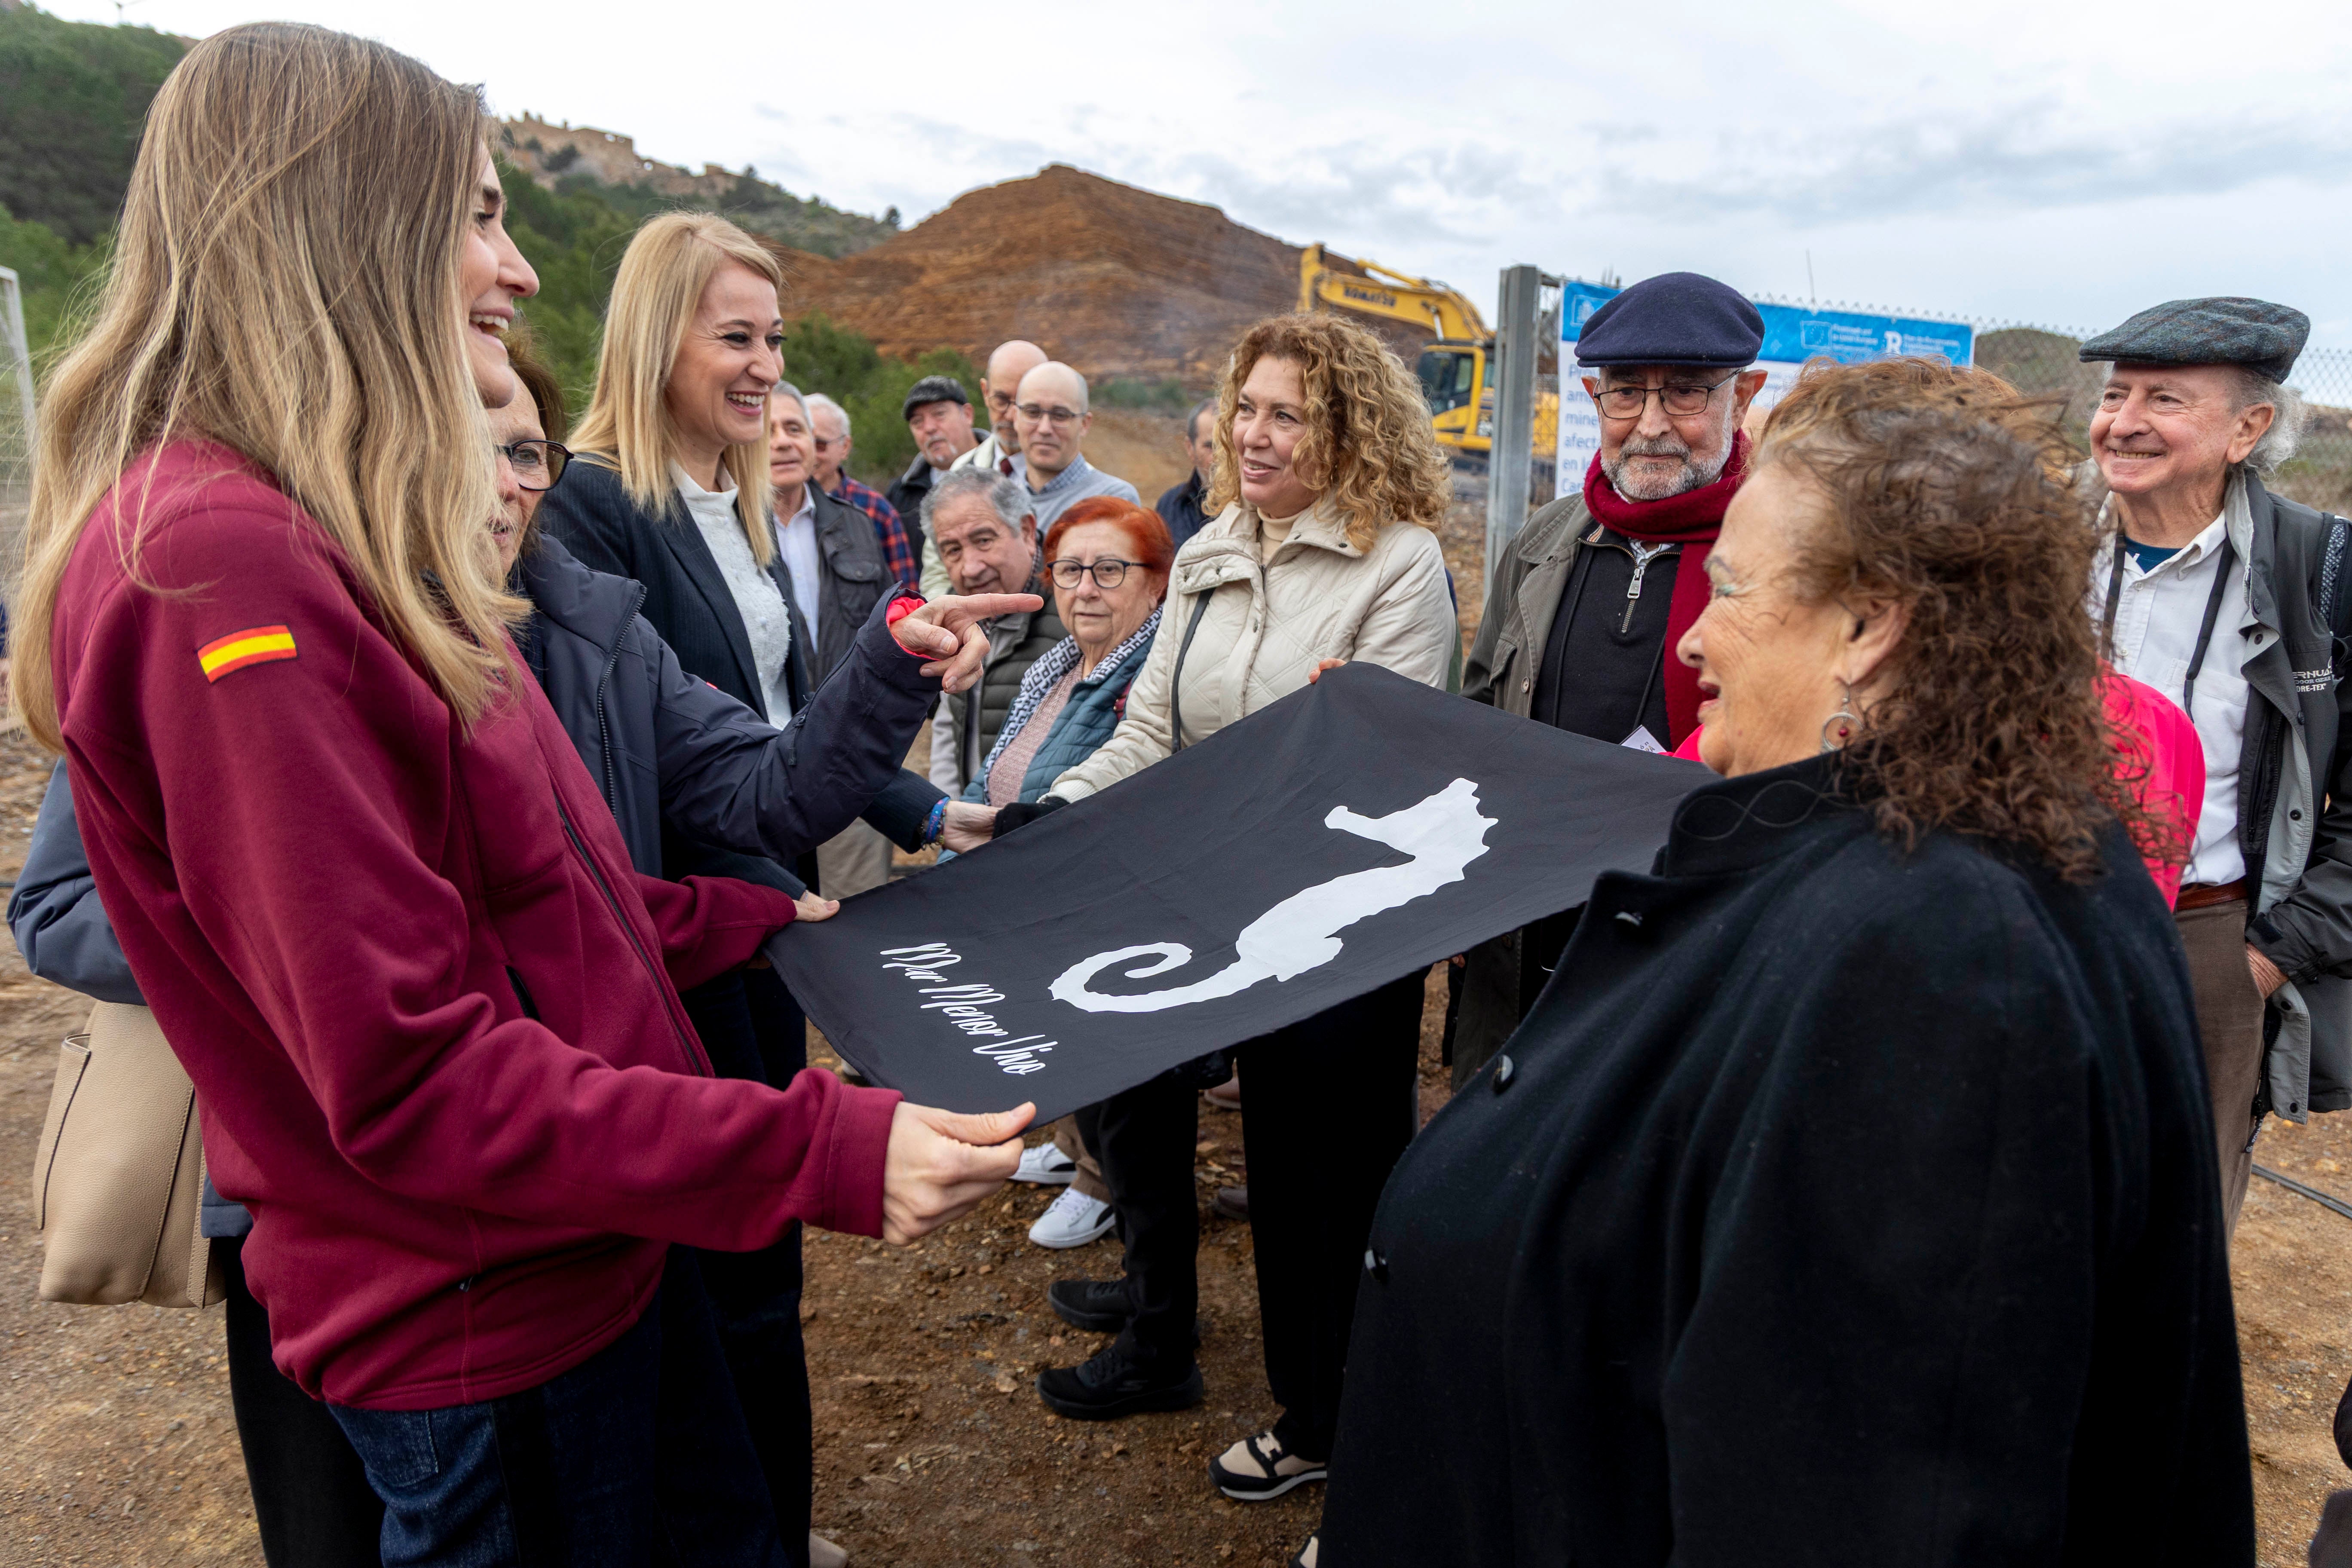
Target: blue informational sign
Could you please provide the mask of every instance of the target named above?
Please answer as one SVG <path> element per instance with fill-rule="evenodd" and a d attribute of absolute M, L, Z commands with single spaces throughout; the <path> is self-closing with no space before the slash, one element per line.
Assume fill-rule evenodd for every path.
<path fill-rule="evenodd" d="M 1766 331 L 1757 363 L 1769 375 L 1752 407 L 1767 410 L 1787 392 L 1806 362 L 1824 357 L 1843 363 L 1905 355 L 1937 355 L 1958 366 L 1972 363 L 1974 328 L 1967 323 L 1759 303 Z M 1568 367 L 1585 321 L 1620 289 L 1571 279 L 1563 286 L 1561 318 L 1563 378 L 1559 425 L 1559 458 L 1563 494 L 1585 472 L 1599 447 L 1599 416 Z"/>

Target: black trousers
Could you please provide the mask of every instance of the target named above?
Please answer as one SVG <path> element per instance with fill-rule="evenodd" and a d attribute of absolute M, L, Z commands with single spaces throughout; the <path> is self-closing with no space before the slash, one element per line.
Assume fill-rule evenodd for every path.
<path fill-rule="evenodd" d="M 312 1399 L 273 1364 L 267 1313 L 248 1290 L 241 1262 L 241 1237 L 214 1242 L 225 1260 L 226 1351 L 232 1404 L 265 1560 L 270 1568 L 381 1568 L 380 1543 L 384 1508 L 367 1480 L 361 1459 L 326 1405 Z"/>
<path fill-rule="evenodd" d="M 798 1224 L 775 1246 L 752 1253 L 698 1252 L 701 1274 L 717 1317 L 720 1342 L 776 1513 L 777 1532 L 793 1568 L 805 1568 L 813 1489 L 813 1415 L 799 1311 L 803 1289 L 802 1237 Z M 740 971 L 682 994 L 688 1015 L 718 1075 L 782 1085 L 806 1065 L 805 1016 L 771 971 Z"/>
<path fill-rule="evenodd" d="M 1417 1130 L 1417 1065 L 1424 975 L 1419 972 L 1243 1047 L 1244 1142 L 1265 1364 L 1271 1392 L 1285 1410 L 1274 1430 L 1286 1450 L 1307 1458 L 1327 1459 L 1332 1452 L 1355 1296 L 1375 1208 L 1389 1173 Z"/>
<path fill-rule="evenodd" d="M 1189 1083 L 1167 1073 L 1075 1113 L 1081 1135 L 1102 1166 L 1125 1246 L 1125 1281 L 1133 1319 L 1119 1339 L 1122 1349 L 1139 1362 L 1191 1363 L 1197 1302 L 1198 1214 L 1193 1174 L 1199 1092 Z"/>

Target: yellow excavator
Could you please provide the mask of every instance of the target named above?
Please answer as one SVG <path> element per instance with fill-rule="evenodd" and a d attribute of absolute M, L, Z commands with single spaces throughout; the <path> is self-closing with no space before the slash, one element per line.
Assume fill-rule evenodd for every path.
<path fill-rule="evenodd" d="M 1439 443 L 1456 454 L 1490 454 L 1499 364 L 1496 340 L 1473 301 L 1443 282 L 1405 274 L 1372 262 L 1328 257 L 1323 244 L 1307 246 L 1302 255 L 1298 309 L 1350 310 L 1409 323 L 1433 333 L 1437 341 L 1422 350 L 1416 368 Z M 1534 421 L 1533 451 L 1538 459 L 1549 459 L 1557 448 L 1558 394 L 1539 391 Z"/>

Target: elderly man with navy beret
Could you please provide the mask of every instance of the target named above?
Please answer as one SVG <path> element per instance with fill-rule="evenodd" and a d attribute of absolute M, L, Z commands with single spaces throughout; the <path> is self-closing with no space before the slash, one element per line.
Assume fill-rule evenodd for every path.
<path fill-rule="evenodd" d="M 2352 737 L 2336 656 L 2352 572 L 2346 523 L 2269 491 L 2263 481 L 2294 450 L 2304 410 L 2284 384 L 2310 330 L 2303 312 L 2253 299 L 2209 297 L 2158 305 L 2083 343 L 2081 358 L 2111 365 L 2088 435 L 2106 492 L 2088 604 L 2112 666 L 2165 691 L 2187 711 L 2202 741 L 2208 780 L 2178 906 L 2212 1095 L 2227 1225 L 2233 1228 L 2249 1178 L 2252 1143 L 2265 1111 L 2294 1120 L 2352 1103 Z"/>
<path fill-rule="evenodd" d="M 1464 692 L 1475 700 L 1599 740 L 1662 752 L 1675 749 L 1696 723 L 1697 676 L 1674 658 L 1674 647 L 1709 598 L 1703 564 L 1744 470 L 1747 439 L 1739 426 L 1766 374 L 1752 368 L 1765 331 L 1759 311 L 1734 289 L 1696 273 L 1657 275 L 1622 290 L 1586 320 L 1575 353 L 1600 417 L 1600 448 L 1579 489 L 1538 511 L 1491 574 L 1482 624 L 1465 669 Z M 1483 944 L 1467 957 L 1453 1033 L 1453 1074 L 1457 1087 L 1475 1072 L 1517 1026 L 1564 945 L 1571 918 L 1564 915 Z"/>

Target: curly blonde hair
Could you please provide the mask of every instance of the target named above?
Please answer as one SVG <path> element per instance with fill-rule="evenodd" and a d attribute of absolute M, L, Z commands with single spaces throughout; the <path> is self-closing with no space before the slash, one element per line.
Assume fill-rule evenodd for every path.
<path fill-rule="evenodd" d="M 2050 405 L 2029 398 L 1992 373 L 1902 357 L 1858 365 L 1811 364 L 1773 412 L 1749 460 L 1749 479 L 1777 466 L 1797 470 L 1818 490 L 1817 516 L 1801 536 L 1792 585 L 1811 604 L 1854 593 L 1891 595 L 1911 608 L 1893 687 L 1839 759 L 1883 832 L 1907 846 L 1930 830 L 1948 829 L 2018 845 L 2073 881 L 2087 880 L 2099 871 L 2098 831 L 2119 818 L 2142 853 L 2177 863 L 2186 858 L 2187 826 L 2141 804 L 2135 788 L 2148 772 L 2137 741 L 2116 731 L 2105 709 L 2095 630 L 2082 602 L 2095 547 L 2094 523 L 2074 479 L 2075 456 Z"/>
<path fill-rule="evenodd" d="M 1290 459 L 1299 477 L 1334 504 L 1353 546 L 1367 551 L 1390 521 L 1406 521 L 1434 529 L 1444 517 L 1451 493 L 1450 464 L 1437 446 L 1427 404 L 1412 374 L 1373 333 L 1343 320 L 1327 315 L 1291 314 L 1261 321 L 1244 336 L 1230 359 L 1216 401 L 1216 461 L 1208 506 L 1213 515 L 1239 499 L 1238 460 L 1233 433 L 1240 391 L 1260 359 L 1286 360 L 1300 367 L 1307 428 Z"/>

